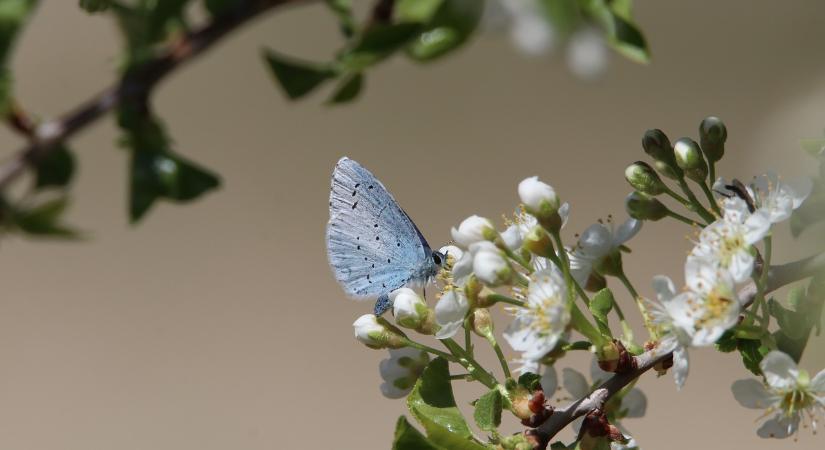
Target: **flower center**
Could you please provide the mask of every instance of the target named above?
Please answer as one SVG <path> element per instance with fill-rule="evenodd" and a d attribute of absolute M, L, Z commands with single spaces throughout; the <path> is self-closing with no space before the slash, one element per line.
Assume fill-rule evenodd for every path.
<path fill-rule="evenodd" d="M 732 299 L 713 289 L 708 295 L 703 302 L 704 311 L 697 324 L 699 326 L 710 324 L 717 321 L 721 318 L 727 316 L 733 301 Z"/>

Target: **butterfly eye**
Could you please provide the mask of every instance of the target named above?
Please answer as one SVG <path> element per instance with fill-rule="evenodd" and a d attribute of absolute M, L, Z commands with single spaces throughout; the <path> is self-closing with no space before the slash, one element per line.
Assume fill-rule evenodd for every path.
<path fill-rule="evenodd" d="M 441 266 L 443 259 L 442 255 L 438 252 L 433 252 L 432 255 L 433 261 L 436 265 Z"/>

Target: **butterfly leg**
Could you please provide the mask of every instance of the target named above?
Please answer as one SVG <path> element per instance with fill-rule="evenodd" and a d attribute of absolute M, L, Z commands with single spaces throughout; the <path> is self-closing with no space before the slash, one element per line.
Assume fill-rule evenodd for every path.
<path fill-rule="evenodd" d="M 388 296 L 388 294 L 384 293 L 379 296 L 376 301 L 374 308 L 374 314 L 377 316 L 381 316 L 383 313 L 392 308 L 392 303 Z"/>

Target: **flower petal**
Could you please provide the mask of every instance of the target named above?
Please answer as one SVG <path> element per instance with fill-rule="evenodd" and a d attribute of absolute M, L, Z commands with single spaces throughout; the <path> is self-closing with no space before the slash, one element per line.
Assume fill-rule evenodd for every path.
<path fill-rule="evenodd" d="M 754 409 L 767 409 L 771 404 L 771 395 L 762 383 L 754 379 L 742 379 L 734 382 L 731 388 L 735 399 L 744 407 Z"/>
<path fill-rule="evenodd" d="M 622 400 L 622 408 L 627 410 L 625 417 L 630 418 L 636 418 L 643 417 L 646 411 L 647 403 L 646 395 L 638 388 L 632 388 L 625 396 Z"/>
<path fill-rule="evenodd" d="M 637 234 L 642 227 L 643 221 L 631 218 L 626 221 L 618 227 L 613 238 L 613 246 L 617 247 L 625 243 Z"/>
<path fill-rule="evenodd" d="M 773 418 L 765 422 L 757 431 L 758 435 L 763 438 L 786 438 L 795 432 L 798 427 L 799 421 L 798 414 L 791 417 L 786 417 L 778 415 Z"/>
<path fill-rule="evenodd" d="M 810 390 L 816 393 L 820 396 L 825 396 L 825 369 L 823 369 L 811 380 L 810 385 Z"/>
<path fill-rule="evenodd" d="M 689 372 L 689 360 L 687 348 L 683 346 L 677 346 L 673 353 L 673 365 L 672 369 L 674 373 L 674 377 L 677 387 L 679 390 L 683 387 Z"/>
<path fill-rule="evenodd" d="M 799 371 L 795 362 L 786 354 L 780 351 L 771 351 L 761 360 L 760 367 L 768 384 L 773 388 L 779 390 L 785 390 L 794 387 L 796 384 Z"/>
<path fill-rule="evenodd" d="M 585 378 L 581 373 L 569 368 L 563 368 L 563 385 L 568 392 L 575 398 L 579 398 L 587 396 L 590 392 L 590 386 Z"/>
<path fill-rule="evenodd" d="M 551 397 L 556 390 L 558 386 L 558 380 L 556 371 L 553 366 L 544 366 L 544 373 L 542 374 L 540 383 L 546 397 Z"/>

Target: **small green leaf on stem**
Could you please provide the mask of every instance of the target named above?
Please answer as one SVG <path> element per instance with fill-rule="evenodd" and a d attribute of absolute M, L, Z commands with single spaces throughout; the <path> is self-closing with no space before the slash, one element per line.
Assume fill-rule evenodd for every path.
<path fill-rule="evenodd" d="M 276 79 L 289 99 L 296 100 L 310 93 L 324 82 L 337 76 L 335 71 L 329 65 L 303 61 L 277 53 L 268 49 L 263 55 Z"/>
<path fill-rule="evenodd" d="M 498 389 L 492 389 L 478 399 L 475 405 L 474 418 L 480 429 L 489 432 L 496 430 L 501 422 L 501 414 L 503 405 L 503 401 L 501 393 Z"/>
<path fill-rule="evenodd" d="M 397 422 L 394 436 L 392 449 L 395 450 L 441 450 L 426 439 L 427 438 L 410 424 L 404 416 L 400 416 Z"/>

